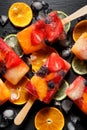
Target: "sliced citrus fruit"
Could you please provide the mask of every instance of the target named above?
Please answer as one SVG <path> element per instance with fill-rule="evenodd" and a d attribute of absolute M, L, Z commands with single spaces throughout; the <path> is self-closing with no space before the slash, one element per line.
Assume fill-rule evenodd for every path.
<path fill-rule="evenodd" d="M 8 11 L 8 16 L 10 21 L 11 21 L 14 26 L 20 27 L 24 27 L 28 25 L 31 21 L 33 17 L 33 15 L 31 7 L 27 4 L 23 2 L 15 2 L 17 3 L 13 3 L 10 7 Z"/>
<path fill-rule="evenodd" d="M 80 75 L 82 75 L 87 74 L 87 62 L 83 60 L 78 59 L 76 56 L 72 59 L 72 68 L 74 71 L 76 73 Z"/>
<path fill-rule="evenodd" d="M 75 26 L 73 30 L 73 40 L 76 42 L 78 39 L 82 34 L 82 33 L 87 32 L 87 20 L 83 20 L 79 22 L 78 22 Z"/>
<path fill-rule="evenodd" d="M 59 101 L 64 99 L 65 97 L 66 99 L 66 90 L 69 86 L 69 83 L 65 80 L 63 80 L 58 91 L 57 92 L 54 97 L 55 100 Z"/>
<path fill-rule="evenodd" d="M 16 85 L 11 84 L 10 82 L 6 80 L 5 83 L 5 84 L 10 91 L 11 95 L 9 100 L 11 101 L 9 102 L 13 102 L 12 103 L 17 105 L 21 105 L 25 103 L 29 100 L 30 96 L 28 92 L 25 88 L 26 85 L 28 81 L 28 78 L 24 77 L 21 81 L 18 81 L 20 82 Z"/>
<path fill-rule="evenodd" d="M 57 11 L 58 13 L 59 18 L 62 19 L 68 16 L 65 12 L 61 11 Z M 66 33 L 68 32 L 71 26 L 71 23 L 70 22 L 64 25 L 64 29 Z"/>
<path fill-rule="evenodd" d="M 48 46 L 38 51 L 33 53 L 33 55 L 32 53 L 30 57 L 31 59 L 32 68 L 34 71 L 38 71 L 40 67 L 44 64 L 47 59 L 52 52 L 57 52 L 54 48 L 50 47 L 48 47 Z"/>
<path fill-rule="evenodd" d="M 7 35 L 4 39 L 4 41 L 17 53 L 21 58 L 23 56 L 23 52 L 21 48 L 17 38 L 16 35 L 17 34 L 11 34 Z"/>
<path fill-rule="evenodd" d="M 42 109 L 36 114 L 35 119 L 35 126 L 37 130 L 62 130 L 62 129 L 64 126 L 64 117 L 60 110 L 54 107 L 46 107 Z"/>

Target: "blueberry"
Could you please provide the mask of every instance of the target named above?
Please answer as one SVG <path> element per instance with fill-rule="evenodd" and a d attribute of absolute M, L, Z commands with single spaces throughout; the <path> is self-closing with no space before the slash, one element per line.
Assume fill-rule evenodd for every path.
<path fill-rule="evenodd" d="M 54 82 L 52 81 L 48 81 L 48 87 L 51 89 L 53 89 L 55 86 Z"/>
<path fill-rule="evenodd" d="M 46 45 L 50 45 L 50 43 L 48 39 L 45 39 L 45 41 Z"/>
<path fill-rule="evenodd" d="M 47 75 L 49 72 L 48 68 L 45 66 L 41 66 L 41 67 L 37 72 L 36 74 L 39 76 L 43 77 Z"/>

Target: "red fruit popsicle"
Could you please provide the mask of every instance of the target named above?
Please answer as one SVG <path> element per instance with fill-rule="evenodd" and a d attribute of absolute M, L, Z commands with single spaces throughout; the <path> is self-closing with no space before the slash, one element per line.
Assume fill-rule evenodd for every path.
<path fill-rule="evenodd" d="M 42 19 L 33 24 L 21 31 L 17 33 L 17 38 L 25 54 L 27 54 L 32 53 L 41 49 L 45 47 L 43 46 L 46 46 L 45 42 L 49 42 L 50 44 L 56 40 L 62 35 L 63 32 L 64 34 L 64 31 L 61 20 L 60 20 L 56 11 L 51 13 L 44 19 Z"/>
<path fill-rule="evenodd" d="M 0 40 L 0 72 L 5 79 L 6 79 L 13 84 L 17 84 L 22 78 L 29 70 L 29 68 L 25 62 L 11 49 L 5 42 L 1 37 Z"/>
<path fill-rule="evenodd" d="M 43 66 L 41 66 L 41 67 L 36 74 L 32 77 L 30 81 L 27 85 L 27 89 L 29 92 L 31 94 L 37 99 L 46 103 L 49 103 L 58 89 L 62 80 L 69 70 L 70 68 L 70 64 L 66 61 L 61 58 L 58 54 L 53 52 L 48 58 L 46 62 L 45 62 Z"/>
<path fill-rule="evenodd" d="M 87 113 L 87 80 L 81 76 L 79 76 L 71 83 L 69 88 L 67 88 L 66 93 L 69 98 L 78 106 L 81 111 L 82 109 L 82 113 L 83 111 L 86 115 Z"/>

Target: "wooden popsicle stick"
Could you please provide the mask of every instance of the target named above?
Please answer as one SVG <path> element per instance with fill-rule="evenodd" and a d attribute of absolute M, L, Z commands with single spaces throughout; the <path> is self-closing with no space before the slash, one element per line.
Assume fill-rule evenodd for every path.
<path fill-rule="evenodd" d="M 85 6 L 79 9 L 70 15 L 63 19 L 62 20 L 63 25 L 71 21 L 84 15 L 87 14 L 87 5 L 85 5 Z"/>
<path fill-rule="evenodd" d="M 29 100 L 18 114 L 15 118 L 14 121 L 15 126 L 16 125 L 20 125 L 23 121 L 25 118 L 28 112 L 36 99 L 34 98 L 33 98 L 29 99 Z M 87 5 L 83 7 L 78 10 L 69 16 L 63 19 L 62 22 L 64 24 L 65 24 L 73 20 L 86 14 L 87 14 Z"/>
<path fill-rule="evenodd" d="M 14 120 L 14 124 L 16 125 L 20 125 L 22 123 L 26 116 L 32 106 L 36 99 L 34 98 L 30 98 L 21 110 L 17 115 Z"/>

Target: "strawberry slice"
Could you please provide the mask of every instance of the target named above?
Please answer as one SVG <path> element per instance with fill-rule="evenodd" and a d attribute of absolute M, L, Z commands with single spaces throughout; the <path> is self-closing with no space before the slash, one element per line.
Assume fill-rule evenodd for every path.
<path fill-rule="evenodd" d="M 11 51 L 6 55 L 5 59 L 6 63 L 6 67 L 9 68 L 10 68 L 14 67 L 18 65 L 23 61 L 16 55 L 17 54 Z"/>
<path fill-rule="evenodd" d="M 63 69 L 64 69 L 65 65 L 65 64 L 63 60 L 58 54 L 53 52 L 48 59 L 46 65 L 49 69 L 51 72 L 55 72 L 60 70 Z"/>
<path fill-rule="evenodd" d="M 3 59 L 5 61 L 7 69 L 8 68 L 14 67 L 18 65 L 19 65 L 21 61 L 22 61 L 16 53 L 6 44 L 2 38 L 0 38 L 0 52 L 1 56 L 0 54 L 0 59 Z"/>
<path fill-rule="evenodd" d="M 32 45 L 37 45 L 41 44 L 44 40 L 44 34 L 42 30 L 34 29 L 36 30 L 32 31 L 31 38 Z"/>
<path fill-rule="evenodd" d="M 45 38 L 45 29 L 44 31 L 45 27 L 44 29 L 45 25 L 44 20 L 39 20 L 37 23 L 36 21 L 35 28 L 31 33 L 31 39 L 32 45 L 37 45 L 42 43 L 40 42 L 43 42 Z"/>

